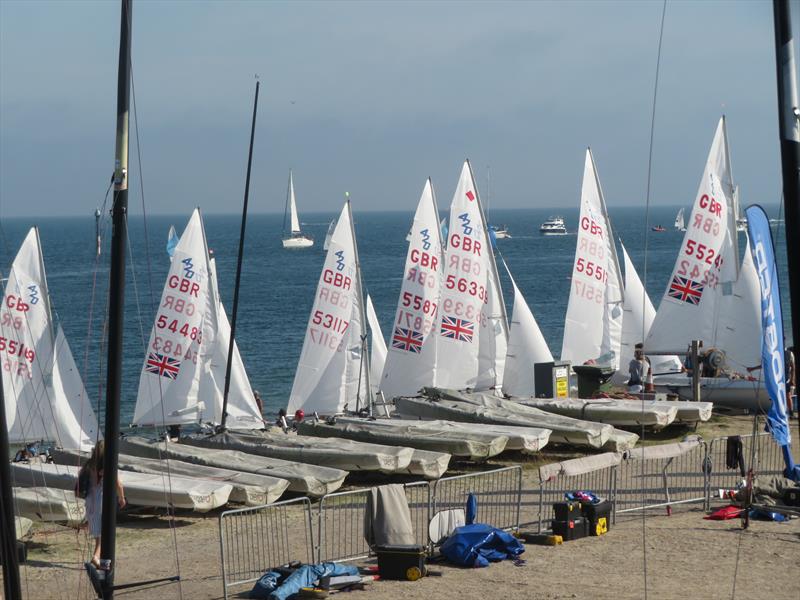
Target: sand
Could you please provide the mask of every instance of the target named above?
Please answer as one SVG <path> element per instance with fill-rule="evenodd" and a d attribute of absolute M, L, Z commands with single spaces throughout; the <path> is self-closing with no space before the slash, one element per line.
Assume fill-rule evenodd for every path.
<path fill-rule="evenodd" d="M 645 577 L 649 598 L 764 598 L 797 600 L 800 596 L 800 580 L 797 576 L 797 558 L 800 554 L 800 518 L 787 523 L 752 521 L 749 530 L 743 531 L 739 520 L 719 522 L 705 520 L 699 506 L 687 505 L 666 516 L 664 509 L 649 512 L 643 524 L 641 514 L 620 515 L 616 526 L 604 537 L 582 539 L 556 547 L 526 546 L 525 564 L 518 567 L 507 561 L 482 569 L 461 569 L 442 564 L 430 565 L 431 575 L 416 582 L 374 582 L 364 591 L 351 592 L 346 598 L 407 599 L 451 598 L 468 599 L 645 598 Z M 121 516 L 118 528 L 117 561 L 117 583 L 171 576 L 180 571 L 183 582 L 117 592 L 117 597 L 129 599 L 174 598 L 209 599 L 222 597 L 217 513 L 201 516 L 179 516 L 173 529 L 164 516 L 146 514 Z M 30 540 L 29 561 L 21 569 L 24 599 L 93 598 L 82 563 L 91 554 L 85 532 L 38 523 Z M 747 432 L 752 422 L 748 419 L 725 419 L 704 427 L 705 438 L 736 431 Z M 526 463 L 524 486 L 530 482 L 542 458 Z M 230 597 L 247 597 L 250 584 L 231 588 Z"/>

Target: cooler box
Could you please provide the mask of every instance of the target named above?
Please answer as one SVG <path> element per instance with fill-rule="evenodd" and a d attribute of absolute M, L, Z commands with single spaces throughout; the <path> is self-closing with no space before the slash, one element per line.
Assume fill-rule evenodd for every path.
<path fill-rule="evenodd" d="M 566 501 L 560 502 L 553 503 L 554 516 L 554 520 L 561 521 L 566 521 L 578 517 L 583 516 L 582 510 L 582 506 L 580 502 Z"/>
<path fill-rule="evenodd" d="M 388 545 L 384 546 L 376 546 L 375 550 L 378 561 L 378 570 L 381 578 L 391 580 L 404 580 L 415 581 L 426 574 L 425 563 L 426 552 L 424 546 L 418 545 Z"/>
<path fill-rule="evenodd" d="M 578 397 L 588 399 L 592 398 L 596 394 L 601 391 L 610 391 L 610 387 L 607 383 L 616 371 L 612 367 L 595 365 L 576 365 L 572 367 L 578 378 Z"/>
<path fill-rule="evenodd" d="M 583 515 L 587 522 L 588 535 L 597 536 L 607 533 L 611 526 L 611 517 L 613 510 L 613 502 L 606 500 L 595 504 L 588 503 L 583 505 Z"/>
<path fill-rule="evenodd" d="M 552 521 L 552 531 L 554 535 L 561 536 L 565 542 L 586 537 L 587 533 L 587 522 L 585 518 L 580 516 L 563 521 L 559 520 Z"/>

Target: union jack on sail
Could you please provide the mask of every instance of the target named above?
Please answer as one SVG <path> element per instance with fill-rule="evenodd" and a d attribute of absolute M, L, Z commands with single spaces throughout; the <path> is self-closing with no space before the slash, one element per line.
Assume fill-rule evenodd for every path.
<path fill-rule="evenodd" d="M 704 284 L 682 277 L 675 275 L 672 280 L 668 292 L 669 297 L 694 305 L 699 305 L 704 288 Z"/>
<path fill-rule="evenodd" d="M 443 337 L 471 343 L 473 341 L 474 327 L 474 323 L 466 320 L 454 317 L 443 315 L 440 332 Z"/>
<path fill-rule="evenodd" d="M 168 378 L 173 380 L 178 378 L 180 367 L 180 360 L 156 353 L 149 353 L 145 368 L 147 372 Z"/>
<path fill-rule="evenodd" d="M 392 341 L 392 347 L 396 349 L 417 353 L 421 352 L 424 337 L 422 333 L 413 331 L 414 330 L 396 327 L 393 334 Z"/>

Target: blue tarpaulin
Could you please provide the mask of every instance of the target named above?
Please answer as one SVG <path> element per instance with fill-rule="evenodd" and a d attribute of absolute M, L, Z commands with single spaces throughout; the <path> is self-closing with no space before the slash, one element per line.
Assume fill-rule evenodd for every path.
<path fill-rule="evenodd" d="M 440 548 L 442 553 L 451 563 L 463 566 L 472 567 L 483 567 L 488 566 L 489 562 L 497 562 L 503 560 L 515 558 L 525 551 L 521 542 L 508 533 L 485 524 L 478 523 L 457 527 Z"/>
<path fill-rule="evenodd" d="M 282 575 L 274 571 L 267 572 L 257 581 L 250 593 L 250 598 L 261 600 L 285 600 L 294 594 L 298 593 L 301 588 L 312 586 L 322 578 L 328 576 L 359 575 L 357 566 L 328 562 L 318 564 L 301 566 L 289 576 L 282 580 Z"/>

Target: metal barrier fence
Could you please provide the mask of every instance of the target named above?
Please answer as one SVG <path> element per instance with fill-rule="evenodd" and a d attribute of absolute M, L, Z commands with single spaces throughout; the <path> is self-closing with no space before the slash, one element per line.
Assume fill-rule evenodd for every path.
<path fill-rule="evenodd" d="M 370 549 L 364 536 L 364 516 L 367 503 L 367 497 L 371 492 L 371 488 L 330 494 L 321 498 L 319 506 L 318 529 L 318 544 L 317 561 L 333 561 L 352 560 L 369 556 Z M 426 482 L 415 482 L 404 485 L 417 543 L 423 546 L 427 545 L 428 523 L 430 519 L 431 501 L 430 483 Z"/>
<path fill-rule="evenodd" d="M 545 465 L 539 468 L 538 508 L 537 529 L 539 533 L 550 528 L 550 522 L 554 516 L 552 506 L 554 502 L 563 501 L 565 492 L 580 490 L 590 491 L 604 498 L 611 499 L 615 498 L 615 480 L 616 470 L 622 458 L 620 453 L 604 453 Z"/>
<path fill-rule="evenodd" d="M 618 468 L 615 499 L 615 513 L 618 514 L 662 507 L 670 514 L 672 505 L 700 502 L 706 503 L 708 492 L 708 479 L 707 444 L 699 437 L 682 442 L 648 446 L 634 449 L 628 452 Z"/>
<path fill-rule="evenodd" d="M 500 529 L 518 529 L 520 522 L 520 508 L 522 489 L 522 467 L 517 465 L 484 472 L 451 477 L 440 479 L 433 483 L 432 504 L 431 515 L 443 510 L 464 508 L 470 493 L 477 495 L 478 521 L 490 524 Z"/>
<path fill-rule="evenodd" d="M 224 598 L 228 599 L 228 587 L 254 582 L 272 567 L 305 557 L 306 562 L 314 562 L 314 536 L 311 511 L 311 502 L 307 497 L 267 505 L 224 511 L 219 518 L 220 547 Z"/>

